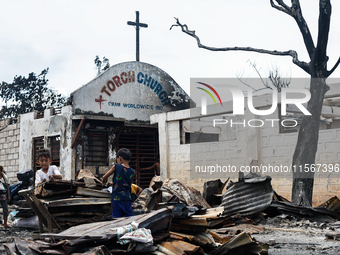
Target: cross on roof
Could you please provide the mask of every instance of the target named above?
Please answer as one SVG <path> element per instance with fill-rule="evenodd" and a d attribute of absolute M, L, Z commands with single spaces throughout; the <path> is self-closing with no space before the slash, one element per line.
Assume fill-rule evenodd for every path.
<path fill-rule="evenodd" d="M 139 20 L 139 11 L 136 11 L 136 20 L 135 22 L 129 21 L 126 23 L 129 25 L 135 26 L 136 28 L 136 61 L 140 62 L 139 61 L 139 29 L 140 27 L 144 27 L 147 28 L 148 26 L 148 25 L 144 23 L 140 23 Z"/>

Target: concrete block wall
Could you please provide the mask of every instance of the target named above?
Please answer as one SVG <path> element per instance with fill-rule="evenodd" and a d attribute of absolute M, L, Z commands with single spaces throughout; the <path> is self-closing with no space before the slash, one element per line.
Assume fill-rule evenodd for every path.
<path fill-rule="evenodd" d="M 340 129 L 336 128 L 337 129 L 327 129 L 319 131 L 318 149 L 316 155 L 315 161 L 316 167 L 320 169 L 315 171 L 313 198 L 314 205 L 318 205 L 330 198 L 339 194 L 340 181 L 339 178 L 340 171 L 336 172 L 336 166 L 340 167 Z M 290 167 L 292 163 L 293 155 L 296 146 L 298 134 L 297 132 L 291 133 L 279 133 L 279 126 L 276 122 L 275 128 L 267 127 L 261 128 L 260 143 L 260 163 L 264 165 L 281 165 Z M 281 195 L 290 200 L 291 199 L 292 179 L 293 173 L 284 173 L 281 172 L 269 174 L 273 177 L 272 184 L 274 189 Z M 273 118 L 277 118 L 277 113 L 275 113 L 271 116 L 267 117 L 268 119 Z M 328 171 L 323 172 L 322 167 L 324 163 Z M 331 171 L 332 166 L 334 170 Z"/>
<path fill-rule="evenodd" d="M 297 140 L 298 133 L 280 133 L 279 123 L 275 122 L 274 127 L 268 125 L 258 128 L 251 128 L 238 126 L 236 130 L 236 140 L 223 140 L 219 142 L 210 142 L 198 144 L 181 144 L 180 139 L 181 136 L 180 121 L 189 117 L 180 111 L 174 112 L 161 120 L 166 121 L 165 125 L 167 130 L 167 140 L 168 146 L 159 145 L 161 149 L 166 150 L 167 157 L 162 157 L 169 161 L 166 163 L 167 169 L 160 169 L 168 172 L 163 177 L 178 179 L 184 183 L 202 192 L 204 182 L 219 178 L 223 181 L 229 177 L 234 181 L 238 179 L 238 174 L 232 174 L 212 175 L 211 178 L 201 178 L 190 175 L 190 169 L 194 169 L 192 165 L 212 165 L 217 163 L 220 165 L 232 165 L 237 167 L 244 166 L 250 166 L 254 161 L 256 165 L 289 166 L 291 165 L 294 152 Z M 326 164 L 328 168 L 332 165 L 334 167 L 340 164 L 340 129 L 320 130 L 319 135 L 318 151 L 316 157 L 316 164 Z M 325 173 L 315 173 L 313 203 L 317 205 L 338 194 L 340 190 L 340 185 L 339 172 L 334 171 Z M 292 179 L 293 174 L 285 172 L 265 173 L 261 173 L 272 176 L 272 184 L 275 191 L 289 200 L 291 199 Z M 267 119 L 278 119 L 278 113 L 274 112 L 271 116 L 266 116 Z"/>
<path fill-rule="evenodd" d="M 12 184 L 18 181 L 16 176 L 19 171 L 19 152 L 20 130 L 20 123 L 13 124 L 9 124 L 11 119 L 5 119 L 0 121 L 0 163 L 4 168 L 9 179 Z"/>
<path fill-rule="evenodd" d="M 195 165 L 204 165 L 208 164 L 212 165 L 217 163 L 214 158 L 218 157 L 222 159 L 219 162 L 220 165 L 226 165 L 230 164 L 229 158 L 231 158 L 230 154 L 238 153 L 240 157 L 234 157 L 232 160 L 232 164 L 236 164 L 239 162 L 244 162 L 243 158 L 241 154 L 245 152 L 245 148 L 239 148 L 239 145 L 243 145 L 234 140 L 229 142 L 225 141 L 221 143 L 208 143 L 196 144 L 195 150 L 199 150 L 199 153 L 194 153 L 190 154 L 192 148 L 190 144 L 180 144 L 180 137 L 181 132 L 180 127 L 180 121 L 174 121 L 168 122 L 168 138 L 169 148 L 168 152 L 169 156 L 168 173 L 168 178 L 175 178 L 188 185 L 202 192 L 203 192 L 203 185 L 208 179 L 204 178 L 200 178 L 196 176 L 192 176 L 190 170 Z M 228 178 L 235 179 L 237 178 L 237 174 L 230 174 L 227 176 L 220 176 L 221 180 L 224 181 Z M 210 179 L 216 179 L 215 177 Z M 227 146 L 225 146 L 227 142 Z"/>
<path fill-rule="evenodd" d="M 285 166 L 290 167 L 292 160 L 293 154 L 297 140 L 297 132 L 291 133 L 280 133 L 280 128 L 279 123 L 275 121 L 272 127 L 272 124 L 263 126 L 260 130 L 260 141 L 259 148 L 260 146 L 259 164 L 266 166 Z M 291 196 L 292 182 L 293 174 L 289 172 L 285 173 L 285 172 L 270 173 L 270 174 L 262 172 L 262 174 L 272 176 L 272 185 L 274 190 L 280 195 L 284 197 L 289 200 L 291 200 Z M 266 119 L 279 119 L 277 111 L 272 114 L 268 116 L 266 116 Z M 264 120 L 265 118 L 260 118 Z"/>
<path fill-rule="evenodd" d="M 169 163 L 170 161 L 169 168 L 169 174 L 168 178 L 176 178 L 180 177 L 183 182 L 186 183 L 190 182 L 190 144 L 180 144 L 180 126 L 179 121 L 168 122 L 169 140 Z"/>

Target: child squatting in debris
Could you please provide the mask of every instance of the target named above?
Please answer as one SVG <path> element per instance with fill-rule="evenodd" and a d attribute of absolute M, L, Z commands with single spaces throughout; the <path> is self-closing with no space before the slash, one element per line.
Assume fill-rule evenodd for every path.
<path fill-rule="evenodd" d="M 2 165 L 0 165 L 0 198 L 1 206 L 3 210 L 3 224 L 2 226 L 6 228 L 9 227 L 8 222 L 7 224 L 8 214 L 8 203 L 10 200 L 9 184 L 10 184 L 8 179 L 4 171 L 4 169 Z"/>
<path fill-rule="evenodd" d="M 126 148 L 123 148 L 118 151 L 117 156 L 117 164 L 114 164 L 110 170 L 103 176 L 103 183 L 106 183 L 110 175 L 114 174 L 113 179 L 112 178 L 113 183 L 111 201 L 111 214 L 112 218 L 115 218 L 127 216 L 132 216 L 132 208 L 131 204 L 132 200 L 131 190 L 131 186 L 134 175 L 134 170 L 128 165 L 132 157 L 131 151 Z"/>
<path fill-rule="evenodd" d="M 41 169 L 36 172 L 35 179 L 35 187 L 36 187 L 43 182 L 45 182 L 52 179 L 62 179 L 62 176 L 58 169 L 56 165 L 49 165 L 52 161 L 50 151 L 45 148 L 38 151 L 37 156 L 37 164 L 39 164 L 41 168 Z"/>

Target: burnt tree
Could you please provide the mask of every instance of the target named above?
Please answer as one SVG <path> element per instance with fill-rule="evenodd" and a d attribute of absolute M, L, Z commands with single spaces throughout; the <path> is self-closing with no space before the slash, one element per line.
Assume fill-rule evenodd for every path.
<path fill-rule="evenodd" d="M 310 86 L 311 98 L 306 109 L 312 114 L 304 117 L 299 131 L 297 144 L 294 152 L 292 164 L 296 169 L 300 169 L 315 163 L 315 157 L 317 148 L 319 133 L 319 122 L 325 93 L 329 90 L 329 86 L 326 84 L 326 80 L 338 66 L 340 62 L 340 57 L 329 71 L 327 65 L 328 60 L 327 51 L 332 6 L 330 0 L 319 0 L 319 9 L 318 32 L 316 46 L 314 42 L 307 23 L 303 16 L 299 0 L 291 0 L 291 5 L 286 4 L 283 0 L 269 0 L 272 7 L 288 15 L 294 19 L 299 29 L 309 56 L 308 62 L 298 60 L 298 53 L 294 50 L 280 51 L 263 49 L 248 47 L 227 47 L 221 48 L 209 47 L 201 44 L 200 39 L 193 30 L 189 30 L 187 25 L 183 24 L 176 18 L 176 24 L 172 26 L 180 26 L 183 32 L 195 38 L 199 47 L 211 51 L 245 51 L 261 53 L 280 56 L 291 56 L 293 63 L 301 68 L 311 76 Z M 292 203 L 308 207 L 312 205 L 312 199 L 314 179 L 314 173 L 310 171 L 305 172 L 297 171 L 293 173 Z"/>

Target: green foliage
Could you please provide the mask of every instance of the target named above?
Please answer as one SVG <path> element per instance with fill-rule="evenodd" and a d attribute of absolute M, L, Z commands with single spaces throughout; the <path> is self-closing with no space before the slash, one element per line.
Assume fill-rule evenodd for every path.
<path fill-rule="evenodd" d="M 97 71 L 97 76 L 99 75 L 110 67 L 109 59 L 104 56 L 102 62 L 100 59 L 98 55 L 97 55 L 94 61 Z"/>
<path fill-rule="evenodd" d="M 33 110 L 42 111 L 47 108 L 52 107 L 59 107 L 63 106 L 66 101 L 66 98 L 51 89 L 47 87 L 48 83 L 46 76 L 49 70 L 48 68 L 42 71 L 41 74 L 37 75 L 34 73 L 29 73 L 28 77 L 22 76 L 15 76 L 13 82 L 11 83 L 2 82 L 0 89 L 0 96 L 5 104 L 1 109 L 0 114 L 0 119 L 12 117 L 17 117 L 21 114 L 33 111 Z"/>

